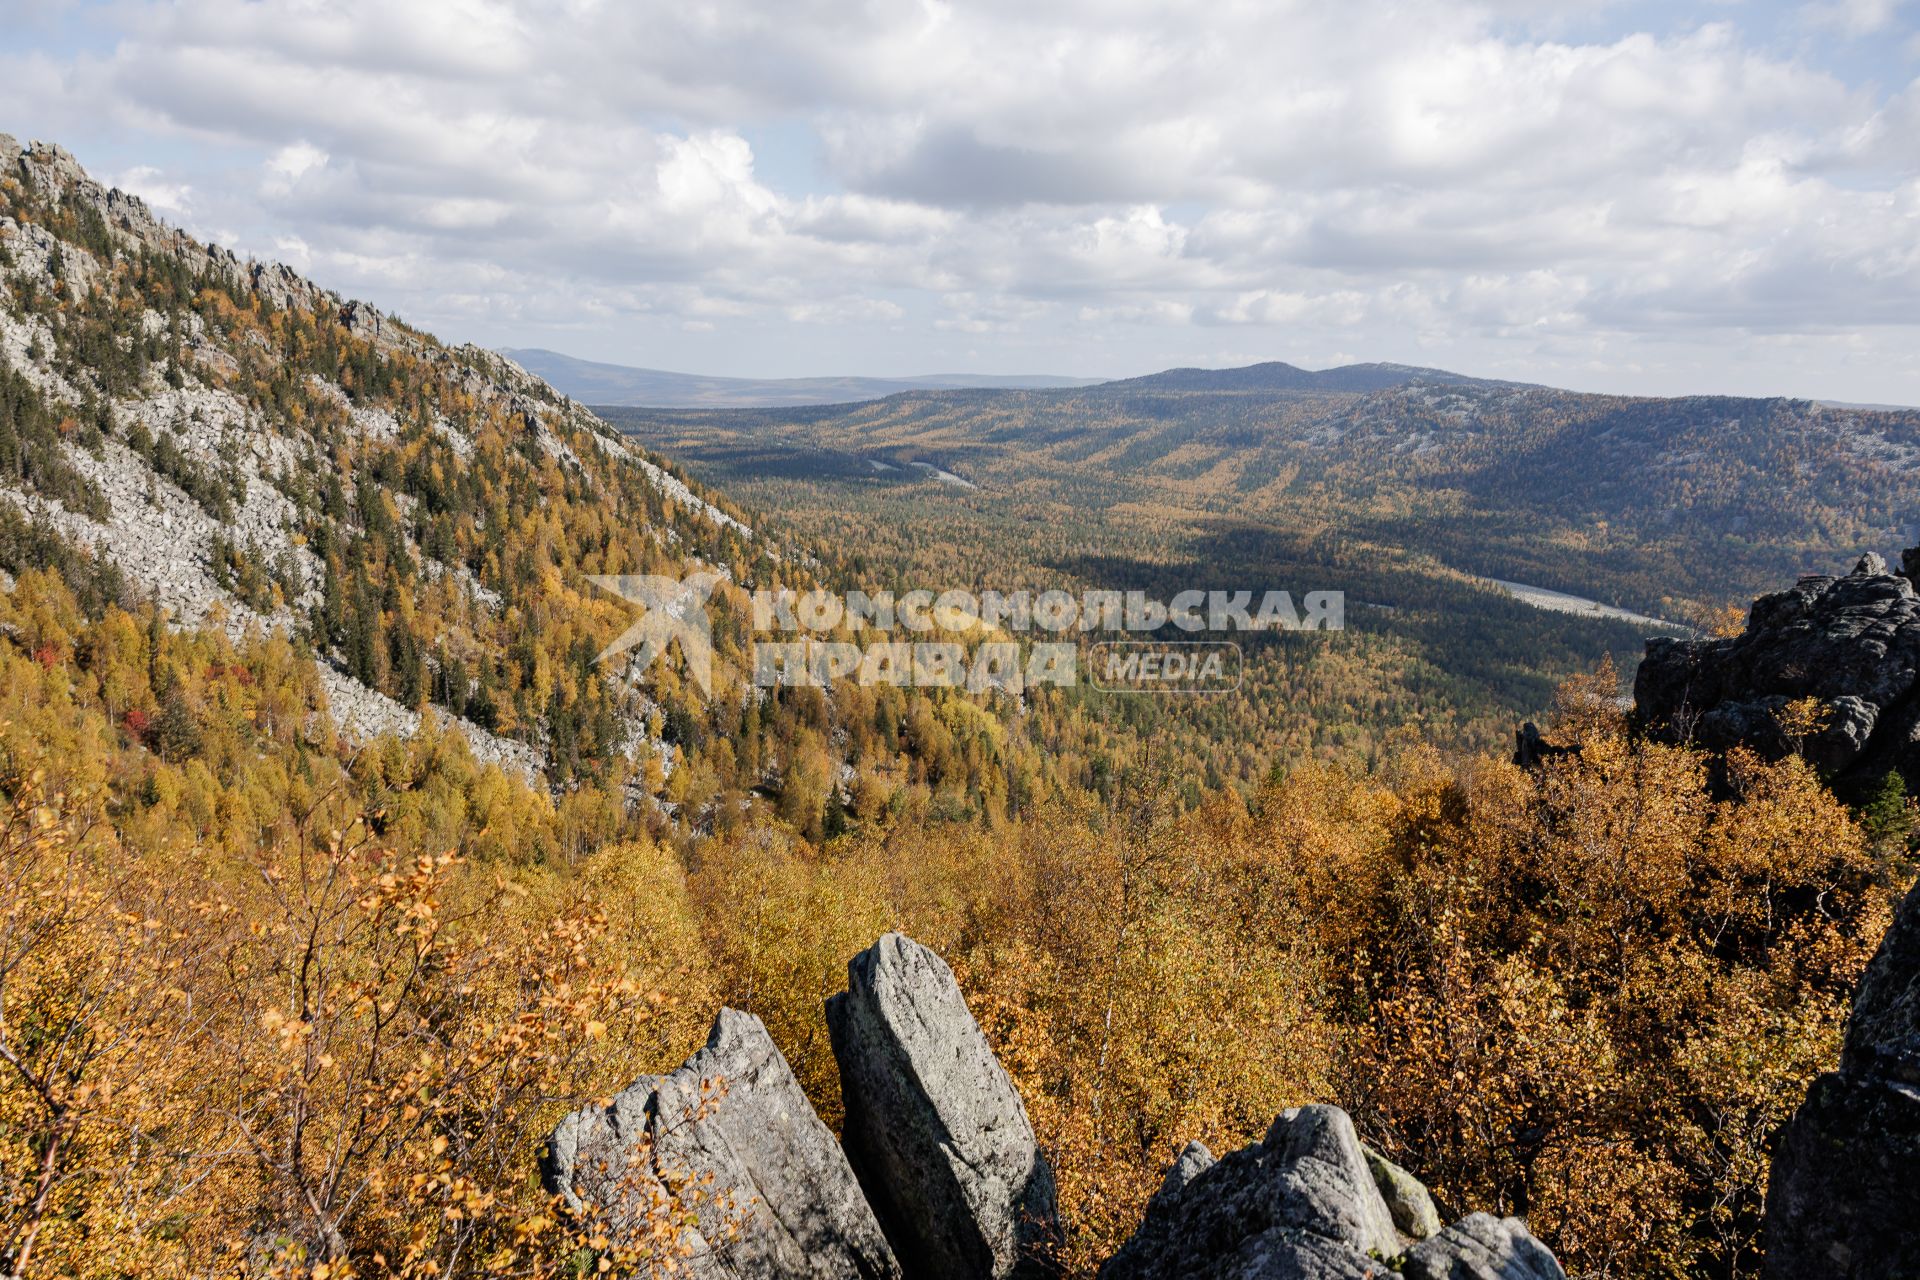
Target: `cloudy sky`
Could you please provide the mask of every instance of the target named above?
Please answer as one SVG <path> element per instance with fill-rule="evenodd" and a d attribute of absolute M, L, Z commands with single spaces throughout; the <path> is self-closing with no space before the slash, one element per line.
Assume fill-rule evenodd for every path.
<path fill-rule="evenodd" d="M 198 235 L 294 266 L 455 340 L 553 349 L 630 364 L 725 374 L 1036 372 L 1110 377 L 1181 364 L 1394 360 L 1585 388 L 1642 392 L 1727 391 L 1920 404 L 1920 0 L 1394 3 L 1371 0 L 886 0 L 434 0 L 0 0 L 0 131 L 58 142 Z"/>

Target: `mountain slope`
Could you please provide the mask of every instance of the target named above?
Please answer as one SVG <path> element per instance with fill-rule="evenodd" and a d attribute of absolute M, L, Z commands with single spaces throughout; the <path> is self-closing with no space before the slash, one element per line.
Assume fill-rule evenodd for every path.
<path fill-rule="evenodd" d="M 508 349 L 502 353 L 571 397 L 589 404 L 672 407 L 756 407 L 848 403 L 876 399 L 904 391 L 982 388 L 1026 389 L 1090 385 L 1097 380 L 1039 375 L 933 375 L 899 378 L 860 377 L 856 376 L 761 379 L 696 375 L 584 360 L 543 349 Z"/>
<path fill-rule="evenodd" d="M 506 839 L 487 814 L 501 790 L 445 761 L 446 727 L 482 762 L 532 781 L 545 822 L 570 851 L 645 829 L 693 840 L 765 819 L 819 841 L 861 822 L 889 825 L 934 803 L 952 820 L 996 820 L 1091 773 L 1098 735 L 1065 725 L 1043 754 L 1005 720 L 1046 708 L 955 690 L 885 687 L 786 692 L 755 685 L 752 591 L 826 586 L 832 558 L 761 534 L 744 513 L 633 446 L 597 416 L 497 354 L 449 345 L 276 265 L 246 261 L 163 225 L 137 200 L 97 184 L 59 149 L 0 139 L 0 569 L 3 586 L 66 620 L 33 646 L 115 730 L 128 786 L 160 757 L 185 765 L 192 741 L 241 738 L 293 771 L 356 766 L 356 794 L 376 810 L 467 777 L 460 805 L 434 807 L 458 844 Z M 711 577 L 712 682 L 702 684 L 678 644 L 652 664 L 599 659 L 639 616 L 635 606 L 591 584 L 596 575 L 653 575 L 680 581 L 696 571 Z M 227 716 L 255 665 L 281 673 L 306 665 L 314 672 L 273 677 L 288 707 L 265 738 Z M 102 682 L 89 666 L 93 633 L 117 635 L 148 632 L 141 680 Z M 176 671 L 158 656 L 180 646 L 194 656 Z M 31 630 L 0 633 L 0 648 L 27 644 Z"/>
<path fill-rule="evenodd" d="M 336 725 L 354 737 L 413 732 L 428 707 L 463 730 L 479 755 L 525 773 L 573 774 L 583 746 L 597 768 L 648 755 L 645 699 L 592 673 L 557 681 L 531 653 L 516 662 L 509 652 L 531 624 L 565 616 L 589 628 L 577 643 L 597 646 L 624 627 L 624 605 L 592 597 L 578 570 L 732 570 L 762 553 L 747 526 L 629 447 L 589 413 L 504 359 L 474 347 L 450 348 L 365 305 L 345 300 L 277 265 L 244 261 L 159 223 L 138 200 L 94 183 L 65 152 L 0 138 L 0 277 L 7 285 L 0 340 L 6 418 L 0 424 L 0 510 L 9 516 L 9 571 L 22 571 L 26 523 L 114 568 L 129 599 L 151 599 L 179 625 L 218 624 L 234 637 L 279 628 L 316 650 Z M 580 536 L 556 537 L 535 515 L 557 507 L 595 525 L 591 564 Z"/>

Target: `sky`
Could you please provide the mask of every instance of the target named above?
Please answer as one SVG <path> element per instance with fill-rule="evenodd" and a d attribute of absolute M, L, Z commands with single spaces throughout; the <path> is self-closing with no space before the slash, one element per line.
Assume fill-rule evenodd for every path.
<path fill-rule="evenodd" d="M 1920 0 L 1401 3 L 1388 0 L 971 0 L 967 3 L 649 0 L 0 0 L 0 132 L 54 142 L 196 235 L 297 269 L 454 341 L 555 350 L 618 363 L 723 375 L 1046 373 L 1094 377 L 1282 359 L 1311 368 L 1378 359 L 1605 392 L 1791 395 L 1920 405 Z"/>

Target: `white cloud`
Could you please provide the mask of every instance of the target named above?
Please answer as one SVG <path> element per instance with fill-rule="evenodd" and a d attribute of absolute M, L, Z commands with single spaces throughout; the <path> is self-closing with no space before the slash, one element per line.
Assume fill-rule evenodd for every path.
<path fill-rule="evenodd" d="M 1833 0 L 1806 6 L 1802 12 L 1813 25 L 1833 27 L 1854 38 L 1882 31 L 1894 22 L 1907 0 Z"/>
<path fill-rule="evenodd" d="M 796 323 L 825 324 L 870 320 L 893 321 L 904 317 L 904 310 L 898 304 L 886 299 L 870 299 L 856 298 L 822 303 L 804 302 L 791 304 L 784 309 L 786 318 Z"/>
<path fill-rule="evenodd" d="M 190 214 L 192 206 L 192 187 L 185 183 L 168 180 L 160 169 L 143 165 L 131 168 L 117 175 L 105 175 L 105 180 L 117 187 L 139 197 L 154 209 L 177 219 Z"/>
<path fill-rule="evenodd" d="M 1364 293 L 1348 290 L 1317 294 L 1286 290 L 1261 289 L 1241 293 L 1229 302 L 1206 313 L 1207 322 L 1221 324 L 1286 325 L 1309 323 L 1321 326 L 1351 326 L 1363 320 L 1370 309 L 1371 299 Z"/>
<path fill-rule="evenodd" d="M 1193 319 L 1194 307 L 1192 303 L 1168 299 L 1159 299 L 1141 303 L 1122 303 L 1106 306 L 1082 306 L 1077 315 L 1082 322 L 1101 323 L 1122 322 L 1138 324 L 1164 324 L 1185 325 Z"/>
<path fill-rule="evenodd" d="M 207 0 L 192 7 L 124 0 L 108 51 L 0 53 L 0 108 L 74 133 L 131 133 L 207 159 L 124 175 L 268 253 L 286 236 L 327 283 L 533 346 L 542 329 L 593 318 L 603 331 L 684 344 L 688 326 L 708 326 L 731 354 L 747 349 L 729 336 L 794 322 L 858 357 L 878 328 L 922 335 L 895 358 L 913 367 L 938 364 L 947 332 L 994 336 L 1002 353 L 1153 363 L 1220 326 L 1266 331 L 1273 346 L 1399 357 L 1433 345 L 1474 361 L 1654 367 L 1649 345 L 1746 347 L 1745 334 L 1857 334 L 1890 352 L 1911 349 L 1919 282 L 1920 82 L 1885 93 L 1827 68 L 1805 46 L 1776 51 L 1743 29 L 1743 8 L 1704 4 L 1694 27 L 1592 38 L 1592 10 L 1435 0 L 1414 16 L 1386 0 L 1327 5 L 1122 0 L 849 6 L 828 0 L 710 6 L 625 5 L 606 0 L 343 1 Z M 1884 34 L 1908 17 L 1898 0 L 1841 0 L 1818 15 L 1824 30 Z"/>
<path fill-rule="evenodd" d="M 310 171 L 324 166 L 329 158 L 326 152 L 303 141 L 281 147 L 266 160 L 266 167 L 269 173 L 290 182 L 297 181 Z"/>

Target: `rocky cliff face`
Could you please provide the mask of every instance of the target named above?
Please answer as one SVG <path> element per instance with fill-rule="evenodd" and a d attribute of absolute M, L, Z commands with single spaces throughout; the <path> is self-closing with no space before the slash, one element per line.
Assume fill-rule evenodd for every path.
<path fill-rule="evenodd" d="M 1861 982 L 1848 1025 L 1839 1070 L 1819 1076 L 1782 1136 L 1771 1174 L 1766 1232 L 1766 1273 L 1770 1280 L 1879 1280 L 1920 1275 L 1920 884 L 1907 895 Z"/>
<path fill-rule="evenodd" d="M 1652 737 L 1671 742 L 1690 740 L 1719 751 L 1739 744 L 1776 758 L 1797 747 L 1818 767 L 1847 781 L 1872 781 L 1897 768 L 1909 782 L 1920 782 L 1920 598 L 1916 593 L 1910 567 L 1895 574 L 1879 555 L 1867 555 L 1845 576 L 1807 576 L 1788 589 L 1754 601 L 1743 633 L 1733 638 L 1690 641 L 1651 639 L 1635 680 L 1636 715 Z M 1788 741 L 1786 707 L 1802 699 L 1815 700 L 1823 723 L 1802 742 Z"/>
<path fill-rule="evenodd" d="M 848 989 L 829 1002 L 829 1022 L 848 1112 L 845 1153 L 812 1113 L 757 1018 L 723 1010 L 706 1046 L 673 1074 L 641 1078 L 607 1105 L 573 1113 L 552 1134 L 543 1170 L 549 1187 L 615 1235 L 637 1240 L 661 1224 L 679 1186 L 706 1186 L 678 1240 L 693 1275 L 731 1280 L 899 1276 L 907 1280 L 990 1280 L 1050 1274 L 1059 1231 L 1050 1170 L 1011 1082 L 987 1045 L 948 967 L 932 951 L 895 933 L 850 960 Z M 1135 1235 L 1101 1270 L 1101 1280 L 1383 1280 L 1396 1272 L 1424 1280 L 1565 1280 L 1554 1256 L 1517 1221 L 1475 1214 L 1443 1229 L 1424 1186 L 1362 1145 L 1347 1114 L 1333 1106 L 1308 1106 L 1278 1116 L 1263 1141 L 1217 1160 L 1197 1141 L 1178 1153 Z"/>

